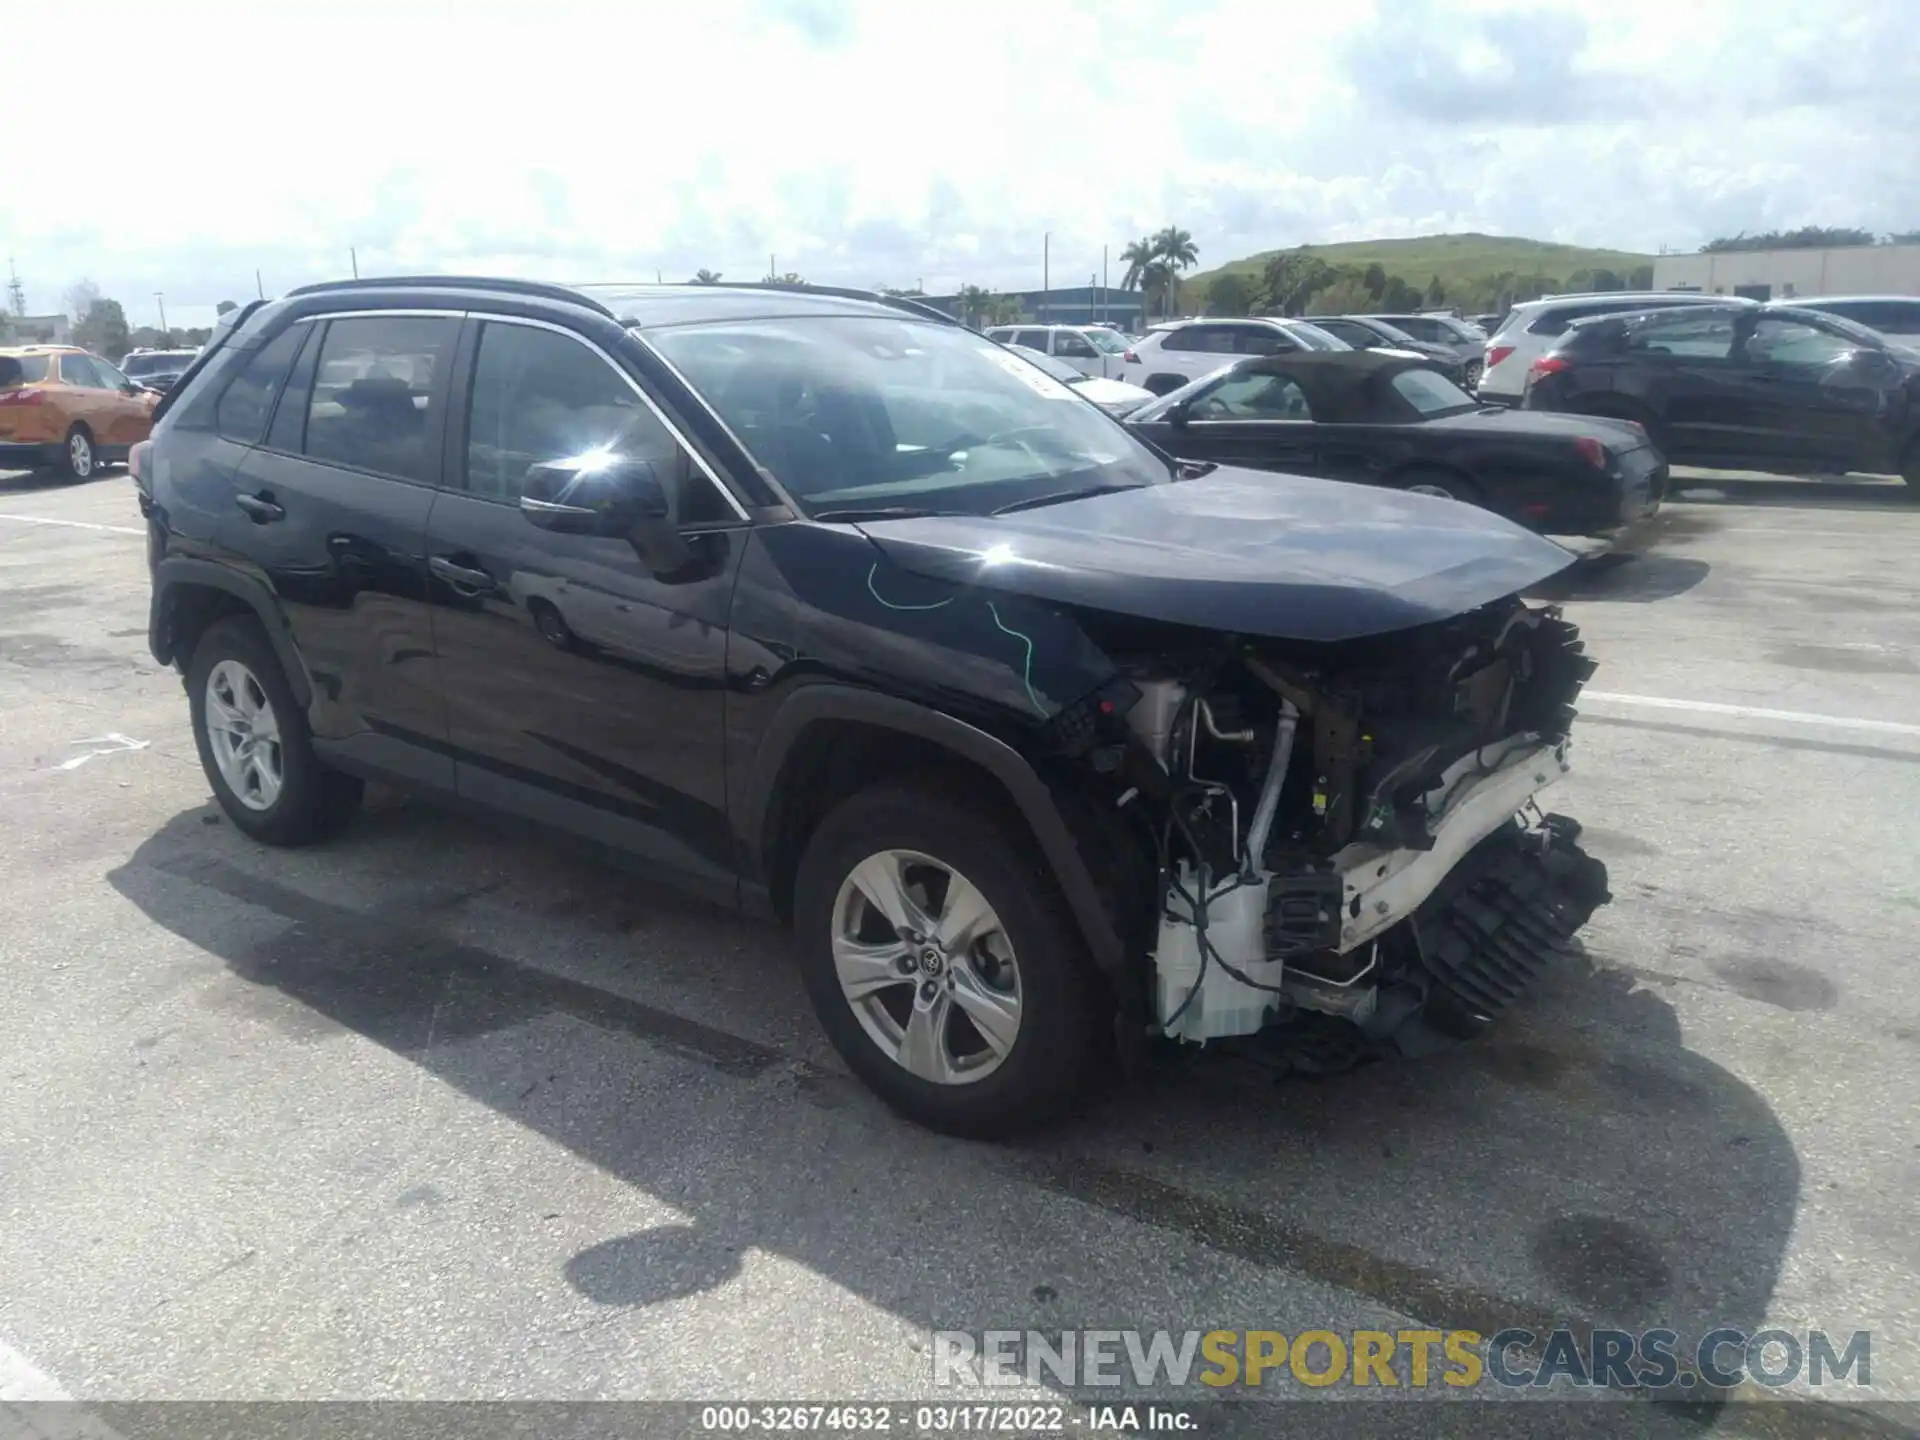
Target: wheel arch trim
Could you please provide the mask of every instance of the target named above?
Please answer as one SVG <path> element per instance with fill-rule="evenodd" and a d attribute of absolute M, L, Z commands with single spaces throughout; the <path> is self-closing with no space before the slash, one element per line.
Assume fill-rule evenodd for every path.
<path fill-rule="evenodd" d="M 214 589 L 235 597 L 254 613 L 275 653 L 296 702 L 304 710 L 311 704 L 313 693 L 311 679 L 289 633 L 283 614 L 265 584 L 213 562 L 182 557 L 167 557 L 154 566 L 148 648 L 160 664 L 184 664 L 191 658 L 174 650 L 173 619 L 180 594 L 186 588 Z"/>
<path fill-rule="evenodd" d="M 733 809 L 735 830 L 756 856 L 768 855 L 777 814 L 772 803 L 775 783 L 797 745 L 811 727 L 836 721 L 876 726 L 928 741 L 987 771 L 1004 787 L 1043 852 L 1099 970 L 1117 978 L 1125 967 L 1124 945 L 1068 825 L 1042 778 L 1016 749 L 987 732 L 944 713 L 901 698 L 848 685 L 820 681 L 794 691 L 775 712 L 746 771 L 748 778 Z"/>

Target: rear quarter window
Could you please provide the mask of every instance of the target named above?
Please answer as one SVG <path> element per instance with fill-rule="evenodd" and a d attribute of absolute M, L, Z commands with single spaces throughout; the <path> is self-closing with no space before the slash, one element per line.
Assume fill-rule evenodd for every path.
<path fill-rule="evenodd" d="M 295 324 L 265 344 L 244 366 L 220 397 L 215 413 L 215 427 L 221 435 L 249 446 L 260 442 L 270 412 L 309 328 L 306 324 Z"/>
<path fill-rule="evenodd" d="M 49 368 L 46 355 L 31 355 L 27 356 L 0 356 L 0 386 L 42 382 L 46 380 Z"/>

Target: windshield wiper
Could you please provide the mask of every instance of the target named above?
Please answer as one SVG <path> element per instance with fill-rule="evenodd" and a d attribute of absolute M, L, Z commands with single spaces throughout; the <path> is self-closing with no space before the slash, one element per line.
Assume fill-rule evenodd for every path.
<path fill-rule="evenodd" d="M 851 522 L 884 520 L 888 519 L 967 515 L 971 512 L 910 506 L 876 506 L 872 507 L 851 507 L 815 511 L 808 517 L 815 521 L 830 522 L 834 521 Z"/>
<path fill-rule="evenodd" d="M 1131 485 L 1094 485 L 1076 489 L 1046 494 L 1012 502 L 988 512 L 992 516 L 1004 515 L 1010 512 L 1077 500 L 1114 492 L 1142 487 Z"/>

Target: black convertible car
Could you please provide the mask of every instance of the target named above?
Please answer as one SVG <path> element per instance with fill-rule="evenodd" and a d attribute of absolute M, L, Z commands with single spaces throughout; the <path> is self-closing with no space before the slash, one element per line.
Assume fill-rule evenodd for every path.
<path fill-rule="evenodd" d="M 1640 426 L 1625 421 L 1484 407 L 1423 361 L 1360 350 L 1253 358 L 1188 385 L 1132 414 L 1126 423 L 1178 457 L 1390 487 L 1469 501 L 1544 534 L 1609 536 L 1656 511 L 1667 488 L 1667 463 Z"/>

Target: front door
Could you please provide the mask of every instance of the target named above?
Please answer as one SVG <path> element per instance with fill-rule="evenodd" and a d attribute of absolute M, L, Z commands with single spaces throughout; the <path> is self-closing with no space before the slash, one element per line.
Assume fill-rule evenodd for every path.
<path fill-rule="evenodd" d="M 1083 374 L 1096 378 L 1102 378 L 1106 375 L 1102 353 L 1083 335 L 1075 331 L 1057 329 L 1051 332 L 1054 356 Z"/>
<path fill-rule="evenodd" d="M 1262 371 L 1234 373 L 1217 381 L 1189 402 L 1184 423 L 1174 428 L 1162 442 L 1179 457 L 1295 474 L 1319 474 L 1319 428 L 1314 423 L 1303 388 L 1286 374 Z"/>
<path fill-rule="evenodd" d="M 741 512 L 624 369 L 580 337 L 530 322 L 491 318 L 470 320 L 459 367 L 462 394 L 445 480 L 429 524 L 435 647 L 461 794 L 671 864 L 694 884 L 730 897 L 735 880 L 725 807 L 723 720 L 728 607 L 746 531 Z M 531 466 L 603 451 L 652 464 L 687 546 L 686 562 L 663 575 L 626 539 L 557 533 L 535 526 L 519 509 L 523 482 Z"/>
<path fill-rule="evenodd" d="M 1756 319 L 1744 340 L 1742 379 L 1748 416 L 1747 443 L 1756 463 L 1836 472 L 1882 464 L 1891 444 L 1886 431 L 1891 398 L 1885 382 L 1892 369 L 1871 369 L 1865 357 L 1880 355 L 1851 337 L 1790 316 L 1767 315 Z"/>
<path fill-rule="evenodd" d="M 219 530 L 219 543 L 233 564 L 261 576 L 277 597 L 313 686 L 309 719 L 320 747 L 427 784 L 450 787 L 453 766 L 445 754 L 445 711 L 438 694 L 427 605 L 426 528 L 441 451 L 449 370 L 461 323 L 458 316 L 392 315 L 333 319 L 318 336 L 270 342 L 259 358 L 284 366 L 290 346 L 305 344 L 263 438 L 240 458 Z M 220 423 L 248 438 L 260 435 L 260 407 L 250 366 L 220 399 Z"/>
<path fill-rule="evenodd" d="M 103 444 L 119 449 L 146 439 L 152 427 L 152 413 L 160 398 L 154 393 L 138 389 L 123 372 L 95 356 L 93 363 L 103 382 L 110 398 L 103 403 L 102 411 L 104 431 L 101 438 Z"/>

